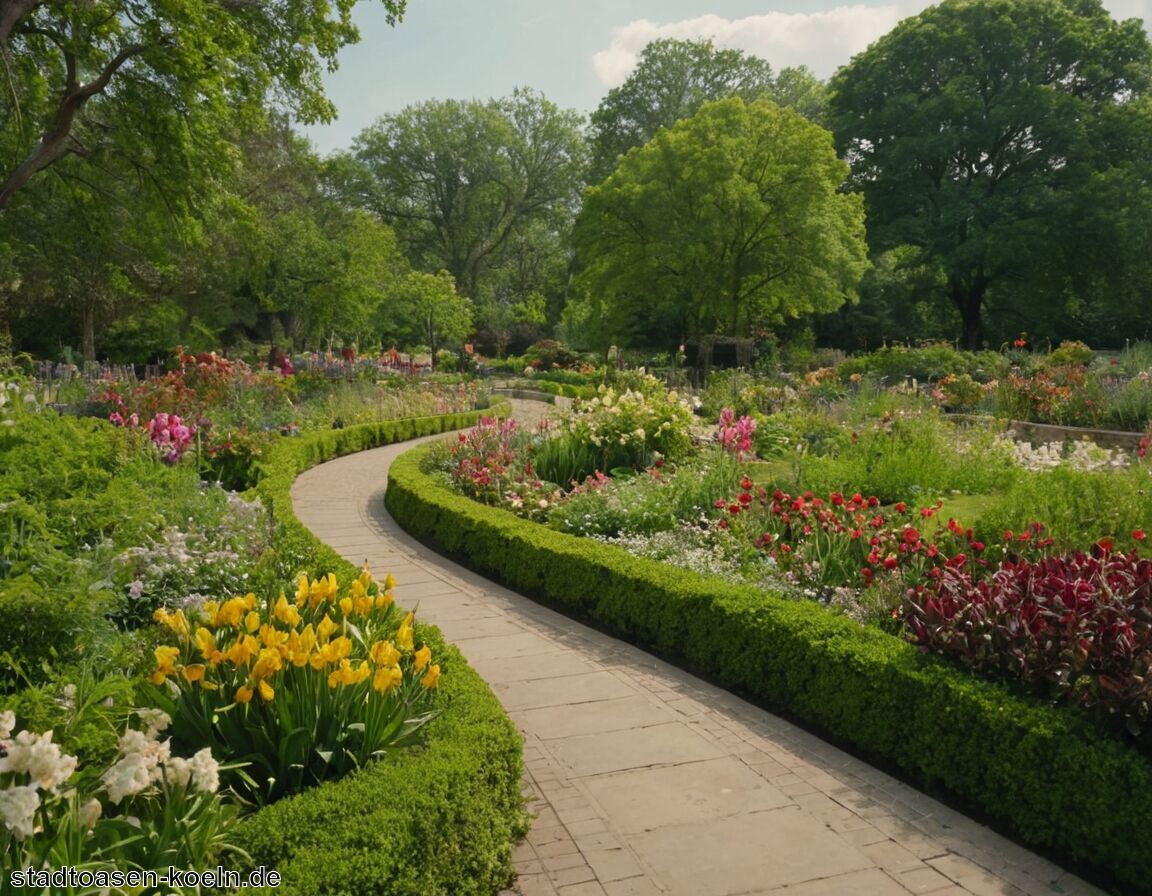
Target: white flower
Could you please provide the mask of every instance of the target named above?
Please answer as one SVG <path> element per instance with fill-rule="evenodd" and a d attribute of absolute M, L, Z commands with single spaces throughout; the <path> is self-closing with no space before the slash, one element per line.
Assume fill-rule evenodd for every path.
<path fill-rule="evenodd" d="M 78 809 L 78 821 L 85 830 L 91 830 L 95 825 L 102 813 L 102 805 L 98 799 L 93 798 Z"/>
<path fill-rule="evenodd" d="M 203 748 L 195 754 L 189 762 L 193 785 L 198 789 L 205 792 L 215 792 L 219 786 L 219 767 L 209 748 Z"/>
<path fill-rule="evenodd" d="M 62 754 L 58 746 L 51 742 L 52 730 L 43 734 L 21 731 L 7 747 L 5 756 L 0 759 L 0 772 L 28 773 L 33 785 L 53 792 L 73 774 L 77 763 L 76 757 Z"/>
<path fill-rule="evenodd" d="M 181 757 L 170 757 L 164 767 L 164 776 L 167 783 L 178 788 L 183 788 L 187 786 L 191 778 L 191 769 L 189 761 Z"/>
<path fill-rule="evenodd" d="M 144 725 L 144 736 L 149 739 L 153 739 L 158 733 L 167 729 L 171 721 L 169 715 L 162 710 L 151 708 L 143 708 L 136 711 L 138 717 Z"/>
<path fill-rule="evenodd" d="M 16 838 L 22 840 L 31 836 L 35 831 L 35 814 L 41 802 L 34 783 L 0 790 L 0 819 Z"/>
<path fill-rule="evenodd" d="M 6 740 L 10 737 L 11 732 L 15 725 L 15 715 L 11 710 L 0 712 L 0 739 Z"/>
<path fill-rule="evenodd" d="M 105 772 L 102 778 L 112 803 L 118 805 L 124 798 L 142 792 L 151 785 L 150 767 L 139 753 L 131 753 L 121 758 Z"/>
<path fill-rule="evenodd" d="M 122 757 L 103 774 L 102 779 L 113 803 L 118 804 L 123 798 L 143 791 L 163 776 L 160 766 L 168 760 L 170 755 L 170 742 L 157 742 L 143 732 L 130 729 L 121 736 L 119 744 Z M 161 713 L 166 721 L 167 716 Z"/>

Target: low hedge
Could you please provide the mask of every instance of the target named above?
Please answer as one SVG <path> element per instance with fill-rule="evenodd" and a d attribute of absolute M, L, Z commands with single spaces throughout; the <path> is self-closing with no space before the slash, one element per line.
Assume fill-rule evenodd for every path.
<path fill-rule="evenodd" d="M 521 791 L 522 739 L 485 682 L 470 668 L 456 649 L 445 645 L 437 628 L 420 625 L 418 637 L 427 641 L 446 669 L 440 685 L 446 706 L 419 747 L 404 749 L 341 780 L 324 784 L 265 807 L 240 823 L 238 844 L 250 854 L 253 868 L 262 865 L 283 875 L 279 890 L 301 896 L 422 896 L 491 895 L 512 878 L 511 844 L 527 830 Z M 306 548 L 316 573 L 332 570 L 342 577 L 354 576 L 357 568 L 317 539 L 292 513 L 289 490 L 299 472 L 333 457 L 397 441 L 473 425 L 482 412 L 432 418 L 416 418 L 310 434 L 281 442 L 262 461 L 257 492 L 270 504 L 289 553 Z M 403 601 L 402 581 L 397 592 Z"/>
<path fill-rule="evenodd" d="M 733 586 L 522 520 L 509 512 L 467 501 L 421 471 L 425 448 L 403 454 L 391 467 L 385 504 L 405 529 L 515 588 L 773 707 L 787 712 L 894 765 L 923 786 L 942 787 L 1008 825 L 1024 840 L 1093 866 L 1123 882 L 1147 886 L 1147 852 L 1141 833 L 1152 827 L 1152 760 L 1073 713 L 1013 694 L 1004 686 L 974 678 L 894 636 L 863 627 L 814 603 L 783 600 L 751 587 Z"/>

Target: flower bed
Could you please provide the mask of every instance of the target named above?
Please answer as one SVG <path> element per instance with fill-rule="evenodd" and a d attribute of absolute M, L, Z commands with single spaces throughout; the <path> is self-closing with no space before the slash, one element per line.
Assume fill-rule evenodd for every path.
<path fill-rule="evenodd" d="M 99 564 L 45 551 L 58 521 L 78 512 L 75 491 L 82 483 L 85 504 L 108 504 L 120 471 L 141 472 L 174 492 L 191 487 L 176 510 L 219 490 L 197 488 L 192 470 L 160 463 L 130 448 L 131 434 L 96 423 L 24 416 L 22 428 L 9 429 L 11 469 L 20 538 L 4 556 L 16 577 L 2 578 L 7 608 L 24 627 L 15 632 L 29 671 L 52 655 L 63 675 L 74 659 L 56 645 L 90 648 L 90 639 L 74 637 L 76 610 L 55 600 L 52 584 L 29 575 L 49 560 L 53 570 L 77 566 L 88 577 L 123 565 L 129 611 L 115 614 L 136 654 L 153 633 L 143 628 L 155 607 L 175 643 L 156 648 L 153 685 L 176 688 L 180 698 L 165 705 L 173 717 L 173 740 L 160 742 L 153 727 L 126 733 L 115 756 L 107 742 L 121 708 L 139 704 L 133 680 L 93 669 L 97 680 L 15 692 L 3 699 L 21 717 L 56 719 L 31 730 L 44 731 L 62 718 L 58 700 L 76 701 L 64 735 L 85 754 L 73 781 L 25 781 L 28 761 L 1 762 L 4 816 L 0 837 L 5 870 L 30 847 L 33 865 L 84 864 L 94 867 L 206 867 L 220 860 L 239 870 L 262 866 L 278 870 L 289 893 L 332 893 L 332 861 L 342 865 L 341 888 L 366 894 L 491 893 L 511 877 L 511 844 L 523 831 L 520 738 L 486 685 L 437 631 L 395 611 L 387 592 L 319 542 L 293 517 L 288 490 L 298 472 L 331 456 L 475 423 L 478 413 L 390 421 L 280 440 L 261 459 L 259 492 L 270 512 L 277 548 L 238 566 L 259 571 L 262 584 L 304 567 L 314 578 L 298 583 L 292 602 L 237 597 L 192 610 L 183 597 L 205 571 L 172 579 L 186 553 L 237 560 L 235 550 L 255 547 L 245 526 L 234 541 L 195 547 L 186 533 L 165 529 L 162 545 L 123 552 L 124 542 L 96 545 Z M 236 771 L 227 765 L 207 767 L 207 751 L 192 745 L 201 733 L 222 758 L 252 762 L 261 745 L 272 744 L 269 767 L 282 788 L 298 761 L 282 749 L 299 732 L 274 730 L 287 720 L 278 707 L 300 682 L 316 680 L 316 729 L 336 732 L 331 758 L 300 770 L 305 785 L 361 765 L 359 770 L 281 800 L 237 822 L 232 803 L 219 807 L 214 785 Z M 35 448 L 59 440 L 61 461 L 109 453 L 108 463 L 72 465 L 70 489 L 35 463 Z M 50 736 L 20 733 L 12 743 L 57 759 L 70 777 L 78 760 L 52 749 Z M 131 481 L 134 506 L 118 518 L 152 529 L 165 519 L 137 511 L 156 494 Z M 354 700 L 382 709 L 361 736 L 339 716 Z M 80 556 L 101 533 L 99 512 L 90 525 L 70 518 Z M 370 641 L 360 646 L 328 629 L 331 617 L 352 619 Z M 111 595 L 95 602 L 87 587 L 72 603 L 96 624 Z M 126 852 L 124 831 L 129 800 L 147 836 Z M 392 749 L 411 732 L 408 720 L 429 720 L 429 709 L 437 714 L 413 748 Z M 173 837 L 202 843 L 203 852 L 164 851 Z M 47 827 L 27 838 L 29 811 Z M 7 746 L 16 720 L 5 714 L 1 736 Z M 88 797 L 105 793 L 115 809 L 103 810 Z M 239 743 L 227 727 L 240 724 L 251 743 Z M 271 791 L 257 772 L 255 798 Z M 364 762 L 382 746 L 386 760 Z M 73 433 L 95 440 L 69 445 Z M 248 651 L 259 655 L 251 666 L 242 661 Z M 204 710 L 198 732 L 196 708 Z"/>
<path fill-rule="evenodd" d="M 1017 694 L 1005 686 L 973 679 L 896 637 L 857 624 L 812 603 L 781 600 L 752 587 L 739 586 L 631 556 L 603 544 L 552 531 L 500 509 L 467 502 L 420 470 L 425 448 L 402 455 L 392 466 L 386 500 L 391 513 L 410 531 L 513 587 L 777 708 L 784 709 L 871 754 L 892 762 L 923 785 L 941 786 L 1007 824 L 1026 841 L 1099 866 L 1124 881 L 1142 885 L 1146 874 L 1145 852 L 1133 833 L 1152 823 L 1152 764 L 1146 756 L 1072 713 Z"/>

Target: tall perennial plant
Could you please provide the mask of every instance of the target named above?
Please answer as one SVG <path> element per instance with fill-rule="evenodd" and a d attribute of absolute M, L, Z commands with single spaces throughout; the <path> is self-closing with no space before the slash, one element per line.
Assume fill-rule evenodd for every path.
<path fill-rule="evenodd" d="M 172 716 L 175 739 L 190 749 L 207 746 L 230 763 L 246 765 L 243 771 L 230 776 L 229 783 L 246 797 L 261 803 L 347 773 L 392 748 L 410 742 L 435 715 L 435 691 L 442 671 L 427 646 L 414 642 L 414 613 L 399 616 L 393 603 L 391 575 L 379 586 L 366 568 L 343 590 L 333 574 L 311 580 L 301 574 L 292 600 L 282 593 L 274 600 L 261 601 L 253 594 L 206 602 L 198 612 L 158 610 L 155 618 L 170 631 L 175 643 L 157 646 L 152 679 L 156 703 Z"/>

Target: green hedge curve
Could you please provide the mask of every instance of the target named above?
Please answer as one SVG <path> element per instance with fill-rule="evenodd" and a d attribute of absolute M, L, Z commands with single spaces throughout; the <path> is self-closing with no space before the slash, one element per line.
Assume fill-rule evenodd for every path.
<path fill-rule="evenodd" d="M 1152 760 L 1069 711 L 1015 695 L 999 684 L 974 679 L 894 636 L 864 628 L 813 603 L 787 600 L 633 556 L 620 549 L 552 530 L 503 510 L 468 501 L 421 471 L 427 448 L 414 448 L 392 463 L 385 500 L 389 511 L 407 531 L 503 583 L 772 707 L 791 713 L 870 755 L 891 762 L 922 786 L 943 787 L 1003 823 L 1027 843 L 1052 850 L 1143 889 L 1148 883 L 1147 831 L 1152 830 Z"/>
<path fill-rule="evenodd" d="M 239 844 L 252 856 L 252 866 L 277 870 L 283 877 L 279 889 L 246 889 L 243 893 L 274 892 L 312 896 L 491 896 L 512 878 L 511 849 L 527 827 L 521 790 L 522 739 L 488 686 L 433 626 L 421 625 L 417 636 L 428 642 L 446 670 L 440 686 L 448 708 L 429 726 L 423 746 L 402 750 L 351 775 L 274 803 L 241 822 Z M 326 460 L 365 449 L 473 425 L 489 410 L 437 417 L 413 418 L 309 434 L 280 442 L 259 464 L 257 492 L 268 504 L 287 538 L 300 540 L 314 558 L 313 574 L 332 570 L 345 580 L 358 570 L 314 536 L 293 514 L 290 498 L 291 484 L 301 472 Z M 397 597 L 403 603 L 403 582 L 397 582 Z"/>

